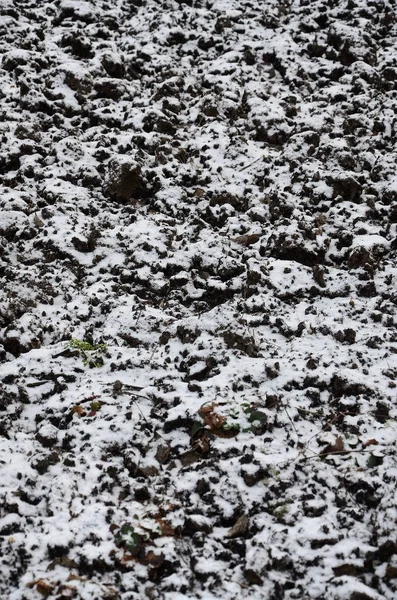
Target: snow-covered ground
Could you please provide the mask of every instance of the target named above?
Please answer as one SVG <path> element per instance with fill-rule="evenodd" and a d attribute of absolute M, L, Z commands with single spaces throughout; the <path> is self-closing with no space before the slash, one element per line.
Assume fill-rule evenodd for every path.
<path fill-rule="evenodd" d="M 396 280 L 397 276 L 397 13 L 393 0 L 91 0 L 0 0 L 0 544 L 0 596 L 5 599 L 160 600 L 279 600 L 393 600 L 397 594 L 397 386 Z"/>

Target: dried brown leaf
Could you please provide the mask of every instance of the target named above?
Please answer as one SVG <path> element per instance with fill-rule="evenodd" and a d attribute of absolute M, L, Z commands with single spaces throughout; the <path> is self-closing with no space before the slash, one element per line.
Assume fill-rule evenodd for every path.
<path fill-rule="evenodd" d="M 34 218 L 33 218 L 35 226 L 39 228 L 40 228 L 44 227 L 44 223 L 37 214 L 38 213 L 34 213 Z"/>
<path fill-rule="evenodd" d="M 331 454 L 340 453 L 344 452 L 344 444 L 343 440 L 341 436 L 338 436 L 336 439 L 334 444 L 330 444 L 325 447 L 320 454 L 320 456 Z"/>
<path fill-rule="evenodd" d="M 86 578 L 82 577 L 78 575 L 74 574 L 71 573 L 68 577 L 66 581 L 78 581 L 82 582 L 86 581 Z"/>
<path fill-rule="evenodd" d="M 209 441 L 204 435 L 196 440 L 192 447 L 192 449 L 196 452 L 201 454 L 205 454 L 209 452 L 210 448 Z"/>
<path fill-rule="evenodd" d="M 72 407 L 72 414 L 76 414 L 80 417 L 85 416 L 86 414 L 86 412 L 82 406 L 78 405 Z"/>
<path fill-rule="evenodd" d="M 73 586 L 63 585 L 59 587 L 57 592 L 62 595 L 61 596 L 62 600 L 65 600 L 69 598 L 75 598 L 77 595 L 77 589 Z"/>
<path fill-rule="evenodd" d="M 174 536 L 175 532 L 173 527 L 166 521 L 159 517 L 155 519 L 157 520 L 156 521 L 160 527 L 161 531 L 162 536 Z"/>
<path fill-rule="evenodd" d="M 364 443 L 364 447 L 367 447 L 371 445 L 377 445 L 380 443 L 375 439 L 372 439 L 368 440 L 368 441 Z"/>
<path fill-rule="evenodd" d="M 149 551 L 146 556 L 146 561 L 150 566 L 155 567 L 159 567 L 164 561 L 164 556 L 163 554 L 159 554 L 159 555 L 152 551 Z"/>
<path fill-rule="evenodd" d="M 42 595 L 46 597 L 49 596 L 52 592 L 54 588 L 55 587 L 48 582 L 44 580 L 40 579 L 37 583 L 36 586 L 36 590 Z"/>
<path fill-rule="evenodd" d="M 212 414 L 207 414 L 204 418 L 204 420 L 205 424 L 209 426 L 212 429 L 218 429 L 222 427 L 225 422 L 226 418 L 224 416 L 220 415 L 217 413 L 210 413 Z"/>
<path fill-rule="evenodd" d="M 131 554 L 124 554 L 118 561 L 120 565 L 125 566 L 127 566 L 131 564 L 131 562 L 135 562 L 138 560 L 137 557 L 138 556 L 134 556 Z"/>
<path fill-rule="evenodd" d="M 257 234 L 246 234 L 236 237 L 233 241 L 236 243 L 243 246 L 249 246 L 254 244 L 259 241 L 261 235 Z"/>
<path fill-rule="evenodd" d="M 204 416 L 211 414 L 214 410 L 214 408 L 218 405 L 214 402 L 210 403 L 212 404 L 205 404 L 199 408 L 198 414 L 202 417 L 206 417 Z"/>
<path fill-rule="evenodd" d="M 63 557 L 58 557 L 56 558 L 48 565 L 47 570 L 52 570 L 57 566 L 61 566 L 70 569 L 78 569 L 78 565 L 75 561 L 71 559 L 66 556 L 61 556 Z"/>

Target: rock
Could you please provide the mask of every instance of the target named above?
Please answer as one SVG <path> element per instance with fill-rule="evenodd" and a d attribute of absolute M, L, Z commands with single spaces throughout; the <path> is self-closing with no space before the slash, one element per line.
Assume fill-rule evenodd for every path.
<path fill-rule="evenodd" d="M 244 570 L 244 576 L 247 581 L 251 584 L 258 585 L 263 585 L 263 579 L 252 569 L 248 569 L 250 568 Z"/>
<path fill-rule="evenodd" d="M 388 564 L 386 568 L 386 577 L 389 579 L 397 579 L 397 566 L 395 566 Z"/>
<path fill-rule="evenodd" d="M 155 456 L 157 461 L 161 464 L 165 464 L 169 459 L 171 453 L 171 449 L 169 445 L 161 444 L 157 447 L 156 454 Z"/>
<path fill-rule="evenodd" d="M 362 572 L 362 568 L 361 568 L 356 565 L 354 565 L 346 563 L 346 564 L 341 565 L 333 568 L 333 570 L 335 577 L 340 577 L 345 576 L 356 577 Z"/>
<path fill-rule="evenodd" d="M 355 343 L 356 339 L 356 332 L 353 328 L 349 328 L 344 330 L 339 330 L 339 331 L 335 333 L 335 339 L 340 342 L 343 343 L 345 342 L 350 345 Z"/>
<path fill-rule="evenodd" d="M 227 536 L 231 538 L 244 536 L 247 533 L 249 525 L 249 520 L 247 515 L 243 515 L 238 518 L 238 519 L 232 528 L 228 531 Z"/>

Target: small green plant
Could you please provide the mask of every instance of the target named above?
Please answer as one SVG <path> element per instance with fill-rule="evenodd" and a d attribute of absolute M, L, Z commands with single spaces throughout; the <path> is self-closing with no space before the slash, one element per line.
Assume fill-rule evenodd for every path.
<path fill-rule="evenodd" d="M 133 526 L 129 524 L 124 524 L 121 528 L 118 535 L 116 539 L 116 544 L 119 548 L 123 548 L 128 551 L 131 555 L 136 556 L 142 548 L 144 539 L 140 534 L 135 531 Z"/>
<path fill-rule="evenodd" d="M 88 366 L 91 368 L 95 368 L 103 366 L 103 355 L 107 350 L 107 344 L 102 344 L 94 345 L 89 342 L 73 338 L 68 342 L 68 348 L 79 351 L 82 357 L 84 366 Z"/>
<path fill-rule="evenodd" d="M 290 500 L 276 502 L 272 504 L 267 507 L 267 512 L 275 517 L 276 520 L 282 523 L 284 523 L 287 515 L 289 511 L 289 505 L 293 502 Z"/>

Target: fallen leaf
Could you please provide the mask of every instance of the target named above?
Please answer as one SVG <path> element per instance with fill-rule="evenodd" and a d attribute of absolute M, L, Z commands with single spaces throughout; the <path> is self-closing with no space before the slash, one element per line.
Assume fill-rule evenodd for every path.
<path fill-rule="evenodd" d="M 61 585 L 57 591 L 57 593 L 61 594 L 61 596 L 62 600 L 65 600 L 69 598 L 75 598 L 77 594 L 77 590 L 74 586 Z"/>
<path fill-rule="evenodd" d="M 204 418 L 204 420 L 205 424 L 209 426 L 212 429 L 218 429 L 222 427 L 222 426 L 225 422 L 226 418 L 223 416 L 216 413 L 210 413 L 212 414 L 207 414 Z"/>
<path fill-rule="evenodd" d="M 80 576 L 75 574 L 70 574 L 67 579 L 66 581 L 78 581 L 82 582 L 86 581 L 86 578 Z"/>
<path fill-rule="evenodd" d="M 78 564 L 74 561 L 66 556 L 56 558 L 48 565 L 47 570 L 52 570 L 57 566 L 61 566 L 70 569 L 78 569 Z"/>
<path fill-rule="evenodd" d="M 261 235 L 257 234 L 246 234 L 236 237 L 233 241 L 236 243 L 243 246 L 249 246 L 254 244 L 259 241 Z"/>
<path fill-rule="evenodd" d="M 129 563 L 138 561 L 137 560 L 137 557 L 132 555 L 133 554 L 124 554 L 118 561 L 120 565 L 124 566 L 128 566 Z"/>
<path fill-rule="evenodd" d="M 44 580 L 40 579 L 41 580 L 37 581 L 36 588 L 39 593 L 44 596 L 49 596 L 52 592 L 54 588 L 54 586 Z"/>
<path fill-rule="evenodd" d="M 157 520 L 156 521 L 160 527 L 161 531 L 162 536 L 174 536 L 175 532 L 173 527 L 166 521 L 159 517 L 155 519 Z"/>
<path fill-rule="evenodd" d="M 26 584 L 26 588 L 27 586 L 30 590 L 31 589 L 37 584 L 37 580 L 35 581 L 33 581 Z"/>
<path fill-rule="evenodd" d="M 192 447 L 192 449 L 196 452 L 201 454 L 205 454 L 209 452 L 210 448 L 209 441 L 204 435 L 198 438 L 197 438 Z"/>
<path fill-rule="evenodd" d="M 54 588 L 55 587 L 48 582 L 43 579 L 38 579 L 40 580 L 35 580 L 26 584 L 26 586 L 30 589 L 36 587 L 36 590 L 42 595 L 47 597 L 51 594 Z"/>
<path fill-rule="evenodd" d="M 86 414 L 86 412 L 82 406 L 78 405 L 76 405 L 71 409 L 72 414 L 76 414 L 80 417 L 85 416 Z"/>
<path fill-rule="evenodd" d="M 158 567 L 162 565 L 164 561 L 164 556 L 162 553 L 158 555 L 153 552 L 154 551 L 149 551 L 146 556 L 146 561 L 150 566 L 154 567 Z"/>
<path fill-rule="evenodd" d="M 210 403 L 212 404 L 205 404 L 201 406 L 198 412 L 199 415 L 203 417 L 212 413 L 217 405 L 215 402 Z"/>
<path fill-rule="evenodd" d="M 198 461 L 202 458 L 201 454 L 194 449 L 187 451 L 183 453 L 178 457 L 180 461 L 184 467 L 193 464 Z"/>
<path fill-rule="evenodd" d="M 340 452 L 344 450 L 344 444 L 342 438 L 339 436 L 338 436 L 333 447 L 334 449 L 334 451 Z"/>
<path fill-rule="evenodd" d="M 344 445 L 343 440 L 339 435 L 336 439 L 334 444 L 330 444 L 328 445 L 320 452 L 320 456 L 331 454 L 340 453 L 344 452 Z"/>
<path fill-rule="evenodd" d="M 33 218 L 35 226 L 39 228 L 40 228 L 44 227 L 44 223 L 39 217 L 36 212 L 35 214 L 34 212 L 34 218 Z"/>
<path fill-rule="evenodd" d="M 375 439 L 372 439 L 368 440 L 368 441 L 364 443 L 364 447 L 367 447 L 371 445 L 377 445 L 380 443 Z"/>
<path fill-rule="evenodd" d="M 102 406 L 101 402 L 97 401 L 93 401 L 95 402 L 92 402 L 90 407 L 91 409 L 91 411 L 95 412 L 99 410 L 100 410 L 101 406 Z"/>

